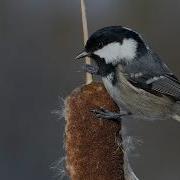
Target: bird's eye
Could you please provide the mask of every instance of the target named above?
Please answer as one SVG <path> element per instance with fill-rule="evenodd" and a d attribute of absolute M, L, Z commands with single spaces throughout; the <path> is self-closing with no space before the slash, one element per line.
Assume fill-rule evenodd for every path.
<path fill-rule="evenodd" d="M 102 40 L 101 42 L 101 46 L 102 48 L 104 44 Z"/>
<path fill-rule="evenodd" d="M 99 50 L 102 46 L 103 48 L 103 42 L 102 41 L 98 42 L 98 45 L 97 46 Z"/>

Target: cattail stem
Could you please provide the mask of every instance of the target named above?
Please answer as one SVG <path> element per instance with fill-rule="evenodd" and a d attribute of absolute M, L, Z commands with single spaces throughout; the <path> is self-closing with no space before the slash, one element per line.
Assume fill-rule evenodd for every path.
<path fill-rule="evenodd" d="M 84 0 L 81 0 L 81 8 L 82 22 L 83 30 L 84 44 L 86 44 L 86 42 L 88 39 L 88 32 L 87 19 L 86 12 L 86 8 Z M 90 84 L 93 80 L 92 75 L 90 73 L 86 73 L 86 84 Z M 91 64 L 91 61 L 89 57 L 86 57 L 85 60 L 86 64 Z"/>

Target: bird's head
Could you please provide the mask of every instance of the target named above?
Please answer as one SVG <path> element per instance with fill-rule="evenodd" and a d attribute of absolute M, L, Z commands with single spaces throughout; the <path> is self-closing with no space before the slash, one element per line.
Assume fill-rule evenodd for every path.
<path fill-rule="evenodd" d="M 99 30 L 92 34 L 86 43 L 84 51 L 77 56 L 76 59 L 79 59 L 87 56 L 93 58 L 96 62 L 100 61 L 104 61 L 106 64 L 110 64 L 115 65 L 119 63 L 121 63 L 126 64 L 131 62 L 135 59 L 139 57 L 144 55 L 147 51 L 147 48 L 140 35 L 136 32 L 128 28 L 127 28 L 120 26 L 113 26 L 109 27 L 106 27 Z"/>

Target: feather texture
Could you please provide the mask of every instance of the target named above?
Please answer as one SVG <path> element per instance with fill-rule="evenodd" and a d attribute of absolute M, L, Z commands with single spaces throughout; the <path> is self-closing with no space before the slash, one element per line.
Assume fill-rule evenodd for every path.
<path fill-rule="evenodd" d="M 180 83 L 178 79 L 176 77 L 169 69 L 160 59 L 158 56 L 151 51 L 149 51 L 149 53 L 138 60 L 134 61 L 133 63 L 126 66 L 124 71 L 129 82 L 133 84 L 135 86 L 142 89 L 154 94 L 159 95 L 165 95 L 170 96 L 176 100 L 180 100 Z M 137 76 L 136 74 L 141 74 L 141 76 Z"/>

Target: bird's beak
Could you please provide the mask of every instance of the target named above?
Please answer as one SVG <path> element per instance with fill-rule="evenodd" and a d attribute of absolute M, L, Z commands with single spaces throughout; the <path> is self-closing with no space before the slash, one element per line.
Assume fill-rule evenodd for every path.
<path fill-rule="evenodd" d="M 89 56 L 89 55 L 90 54 L 85 51 L 82 52 L 75 58 L 76 60 L 79 59 Z"/>

